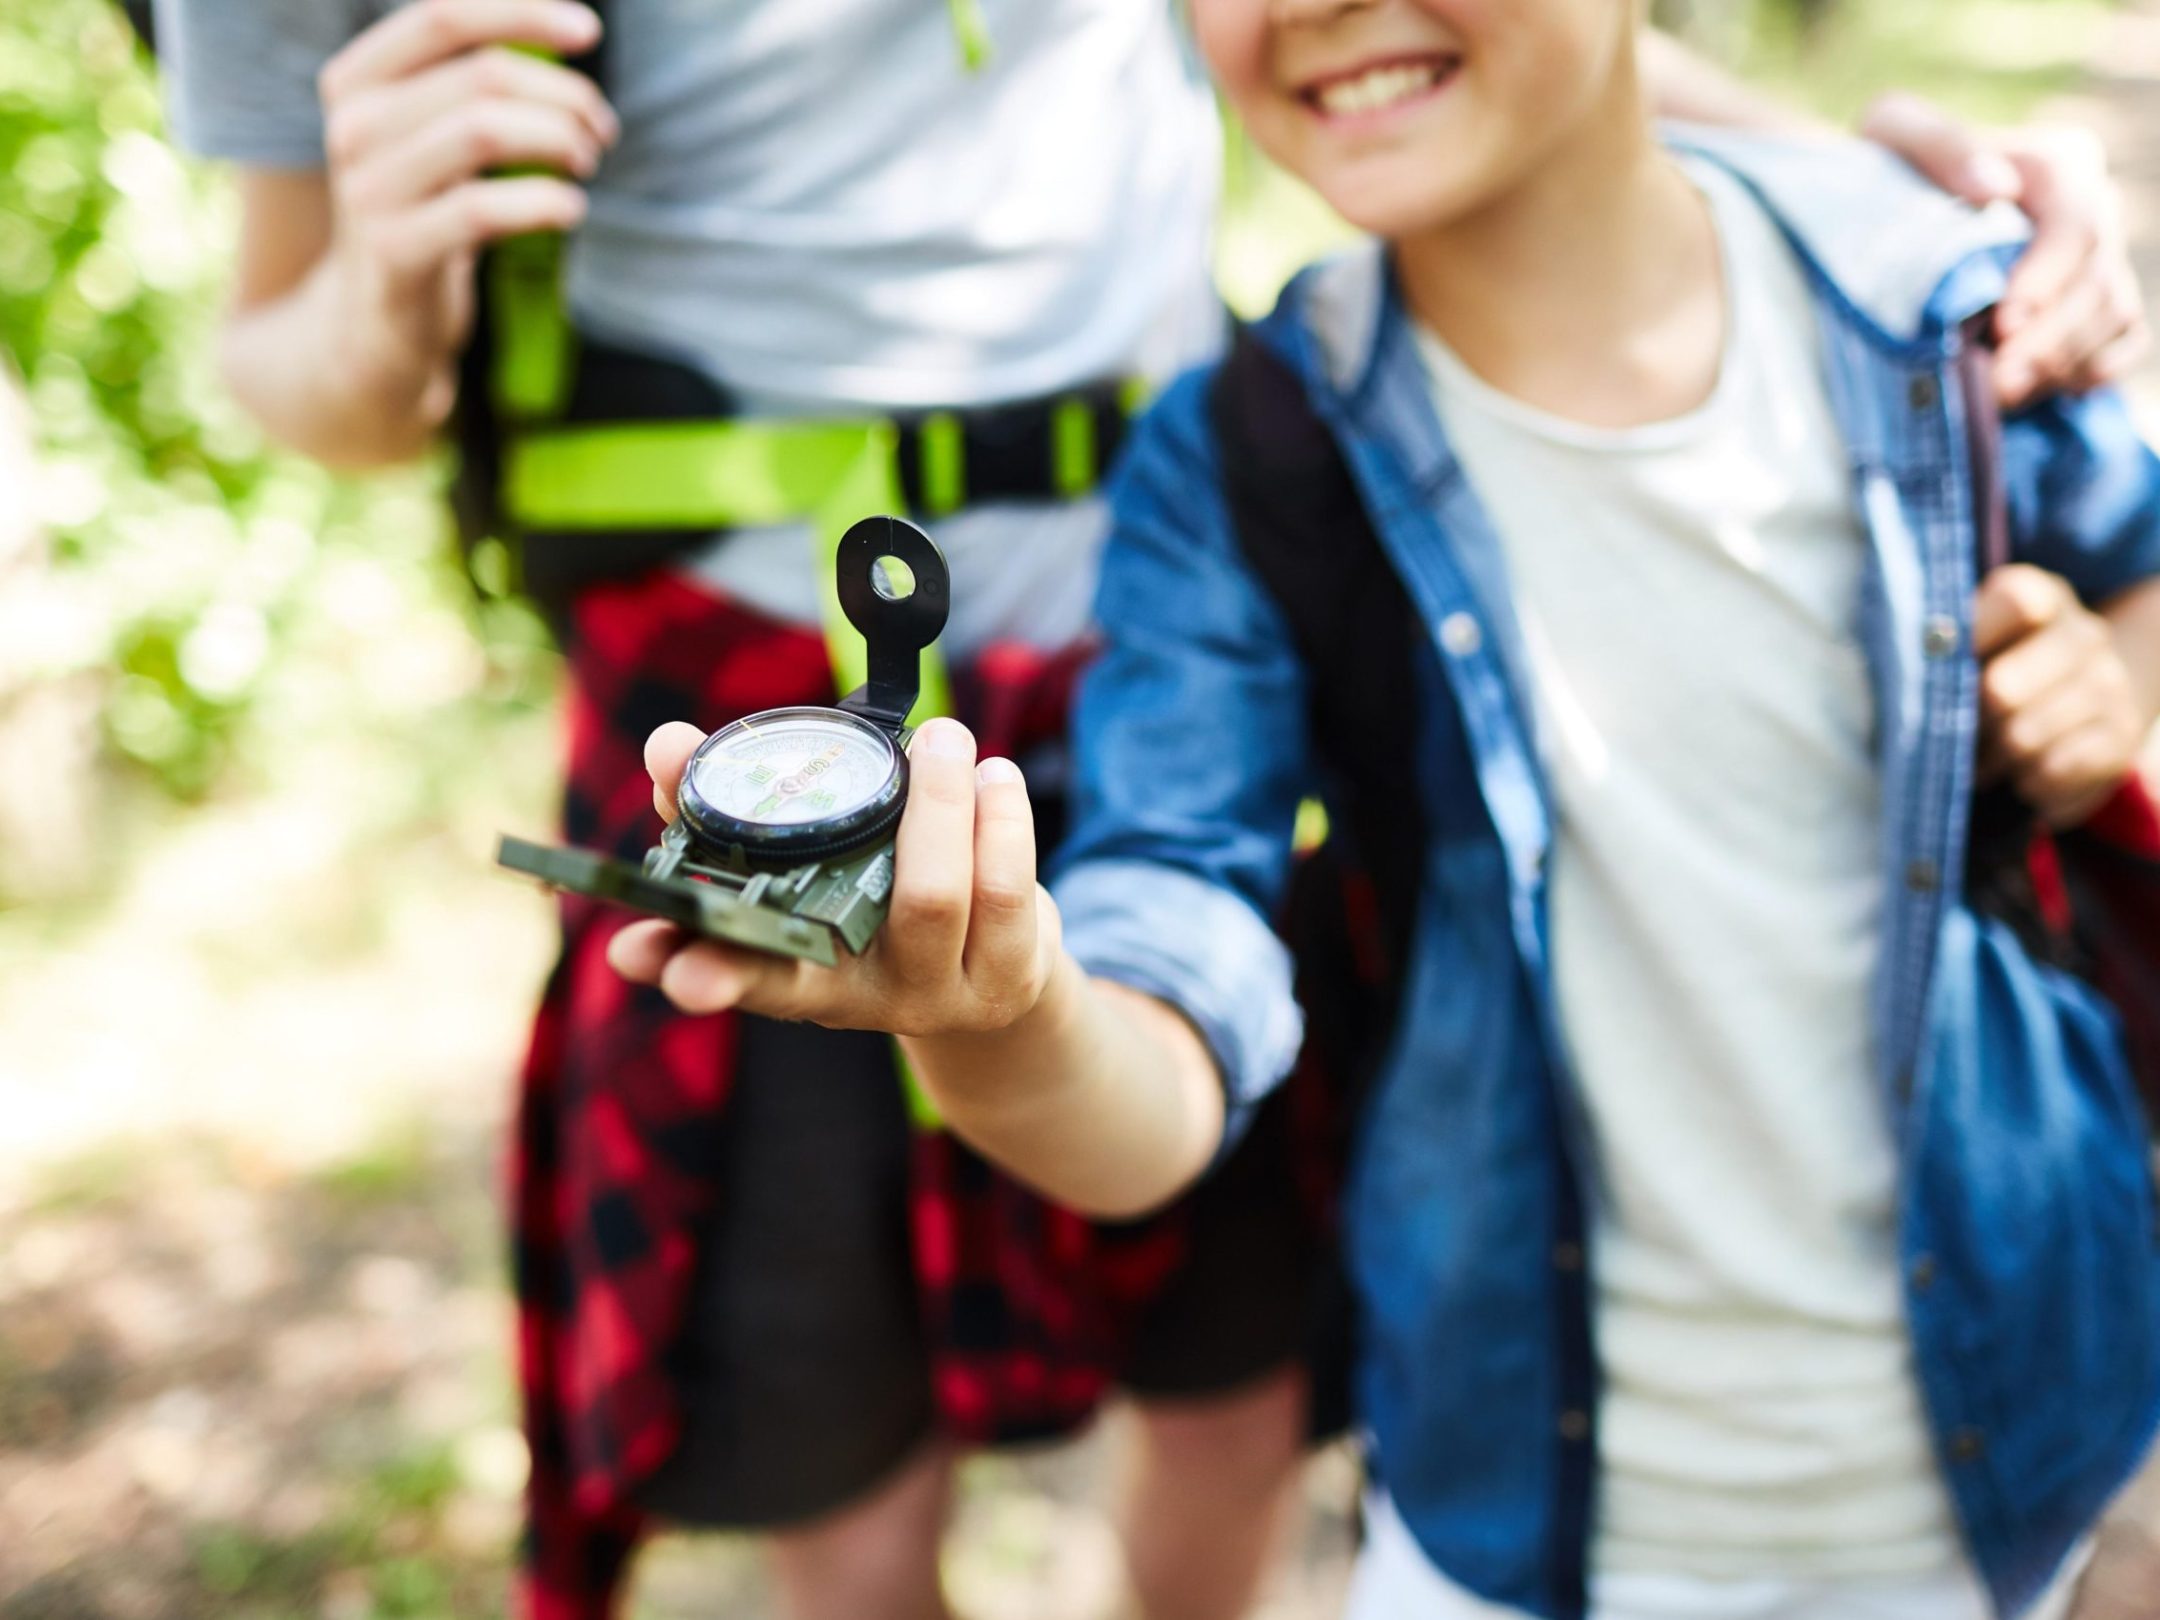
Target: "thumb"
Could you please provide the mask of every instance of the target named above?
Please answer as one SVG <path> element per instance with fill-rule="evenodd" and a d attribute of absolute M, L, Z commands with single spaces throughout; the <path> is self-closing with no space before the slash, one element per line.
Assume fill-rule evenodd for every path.
<path fill-rule="evenodd" d="M 676 815 L 676 800 L 681 778 L 691 757 L 706 736 L 688 723 L 676 721 L 663 724 L 650 734 L 644 747 L 644 762 L 652 779 L 655 807 L 665 821 L 672 823 Z"/>
<path fill-rule="evenodd" d="M 1939 188 L 1976 206 L 2018 198 L 2022 189 L 2022 176 L 2016 165 L 1989 144 L 1985 133 L 1953 117 L 1925 99 L 1905 92 L 1890 92 L 1874 101 L 1860 125 L 1862 135 L 1900 156 Z"/>

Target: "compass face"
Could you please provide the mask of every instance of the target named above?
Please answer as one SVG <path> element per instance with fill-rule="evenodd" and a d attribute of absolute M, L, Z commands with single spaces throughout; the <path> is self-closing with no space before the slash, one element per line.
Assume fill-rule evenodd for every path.
<path fill-rule="evenodd" d="M 722 728 L 702 743 L 687 769 L 685 785 L 703 805 L 746 826 L 779 829 L 804 827 L 849 816 L 877 801 L 894 778 L 898 757 L 890 740 L 877 729 L 846 714 L 820 709 L 785 709 L 755 715 Z"/>

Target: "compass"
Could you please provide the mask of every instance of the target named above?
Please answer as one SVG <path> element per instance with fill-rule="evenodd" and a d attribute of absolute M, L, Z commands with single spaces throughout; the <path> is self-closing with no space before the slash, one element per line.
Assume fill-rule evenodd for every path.
<path fill-rule="evenodd" d="M 949 581 L 943 555 L 925 532 L 902 519 L 881 515 L 850 527 L 836 551 L 836 583 L 843 612 L 867 644 L 868 679 L 836 705 L 776 708 L 737 719 L 708 735 L 686 766 L 677 795 L 678 816 L 639 866 L 587 851 L 502 839 L 498 862 L 555 886 L 664 917 L 688 930 L 735 944 L 834 965 L 841 949 L 860 954 L 884 920 L 893 882 L 893 837 L 908 795 L 907 722 L 919 694 L 921 655 L 943 628 L 949 607 Z"/>

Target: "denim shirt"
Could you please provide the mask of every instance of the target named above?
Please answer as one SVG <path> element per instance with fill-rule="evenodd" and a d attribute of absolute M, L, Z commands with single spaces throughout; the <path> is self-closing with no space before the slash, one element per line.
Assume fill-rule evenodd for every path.
<path fill-rule="evenodd" d="M 1975 534 L 1955 354 L 1959 322 L 1999 296 L 2015 232 L 1951 204 L 1870 149 L 1671 132 L 1668 140 L 1728 165 L 1778 219 L 1806 267 L 1816 298 L 1827 388 L 1849 452 L 1854 502 L 1871 550 L 1858 632 L 1873 676 L 1887 888 L 1871 1002 L 1876 1088 L 1899 1158 L 1899 1233 L 1916 1378 L 1966 1544 L 2001 1614 L 2026 1607 L 2138 1460 L 2160 1413 L 2160 1249 L 2145 1132 L 2114 1013 L 2085 985 L 2030 959 L 2005 929 L 1968 911 L 1959 893 L 1977 721 L 1977 666 L 1969 644 Z M 1595 1503 L 1598 1380 L 1584 1211 L 1597 1197 L 1597 1167 L 1554 1008 L 1543 875 L 1554 819 L 1500 547 L 1438 424 L 1408 317 L 1376 248 L 1306 271 L 1259 331 L 1304 377 L 1427 631 L 1403 710 L 1403 772 L 1429 830 L 1400 1017 L 1358 1132 L 1346 1202 L 1346 1244 L 1363 1320 L 1357 1391 L 1375 1462 L 1405 1523 L 1435 1565 L 1483 1597 L 1543 1616 L 1581 1615 Z M 1070 947 L 1088 970 L 1159 995 L 1189 1017 L 1218 1061 L 1235 1119 L 1290 1067 L 1300 1035 L 1287 958 L 1267 923 L 1286 882 L 1296 804 L 1319 783 L 1307 732 L 1306 669 L 1227 525 L 1202 372 L 1167 393 L 1127 451 L 1098 603 L 1107 649 L 1085 684 L 1078 713 L 1079 815 L 1054 879 Z M 2160 571 L 2160 471 L 2113 395 L 2044 403 L 2006 423 L 2004 454 L 2017 553 L 2099 601 Z"/>

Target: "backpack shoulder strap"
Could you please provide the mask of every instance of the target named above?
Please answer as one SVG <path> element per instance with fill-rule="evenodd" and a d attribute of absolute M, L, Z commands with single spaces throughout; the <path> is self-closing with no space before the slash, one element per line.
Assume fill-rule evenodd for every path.
<path fill-rule="evenodd" d="M 1313 409 L 1301 378 L 1242 325 L 1214 380 L 1210 402 L 1229 516 L 1245 560 L 1278 605 L 1307 670 L 1316 753 L 1333 780 L 1358 865 L 1372 878 L 1391 963 L 1406 961 L 1413 906 L 1423 862 L 1424 832 L 1414 792 L 1406 792 L 1401 767 L 1408 709 L 1416 688 L 1414 655 L 1421 627 L 1399 577 L 1384 553 L 1337 439 Z"/>
<path fill-rule="evenodd" d="M 1976 579 L 2012 560 L 2003 460 L 2001 415 L 1990 372 L 1993 308 L 1967 319 L 1958 351 L 1957 372 L 1966 418 L 1968 457 L 1976 543 Z"/>

